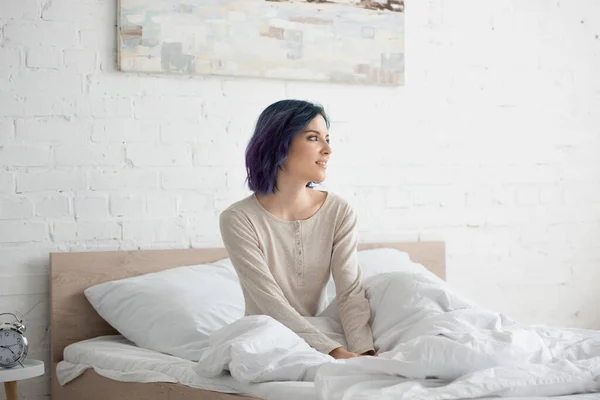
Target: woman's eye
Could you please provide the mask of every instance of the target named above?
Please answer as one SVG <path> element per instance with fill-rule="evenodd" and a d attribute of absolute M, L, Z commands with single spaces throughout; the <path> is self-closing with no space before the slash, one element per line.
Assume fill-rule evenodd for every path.
<path fill-rule="evenodd" d="M 318 136 L 312 136 L 308 137 L 308 140 L 313 141 L 318 141 Z M 326 141 L 329 145 L 330 143 L 330 139 L 328 138 L 327 137 Z"/>

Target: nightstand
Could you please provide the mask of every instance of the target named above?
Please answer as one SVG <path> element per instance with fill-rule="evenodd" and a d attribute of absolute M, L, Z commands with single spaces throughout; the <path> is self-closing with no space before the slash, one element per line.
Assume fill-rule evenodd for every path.
<path fill-rule="evenodd" d="M 0 368 L 0 382 L 4 382 L 4 386 L 7 400 L 17 400 L 17 381 L 31 378 L 45 374 L 44 373 L 44 365 L 43 361 L 27 359 L 23 363 L 23 368 L 19 365 L 12 368 Z"/>

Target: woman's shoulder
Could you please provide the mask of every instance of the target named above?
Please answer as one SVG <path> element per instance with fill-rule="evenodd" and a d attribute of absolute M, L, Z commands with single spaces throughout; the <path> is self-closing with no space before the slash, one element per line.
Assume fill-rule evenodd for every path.
<path fill-rule="evenodd" d="M 221 212 L 220 217 L 221 222 L 226 221 L 233 221 L 238 220 L 247 216 L 252 209 L 254 205 L 254 193 L 229 205 L 226 209 Z"/>
<path fill-rule="evenodd" d="M 344 206 L 349 206 L 349 202 L 341 195 L 337 193 L 330 191 L 323 191 L 327 193 L 328 201 L 330 201 L 332 204 Z"/>
<path fill-rule="evenodd" d="M 341 195 L 327 190 L 327 197 L 326 201 L 329 207 L 330 211 L 336 215 L 340 215 L 353 214 L 354 210 L 350 202 L 345 198 Z"/>

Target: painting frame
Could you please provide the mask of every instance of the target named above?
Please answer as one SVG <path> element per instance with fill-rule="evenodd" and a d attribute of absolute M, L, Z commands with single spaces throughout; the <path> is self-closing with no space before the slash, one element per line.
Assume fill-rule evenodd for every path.
<path fill-rule="evenodd" d="M 119 0 L 117 32 L 118 40 L 118 69 L 123 72 L 168 73 L 191 75 L 212 75 L 386 86 L 404 86 L 404 0 L 129 0 Z"/>

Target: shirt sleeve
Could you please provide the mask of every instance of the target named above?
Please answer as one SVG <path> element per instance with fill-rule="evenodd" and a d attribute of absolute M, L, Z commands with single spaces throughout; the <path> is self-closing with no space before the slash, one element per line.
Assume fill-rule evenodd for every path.
<path fill-rule="evenodd" d="M 226 210 L 220 216 L 220 225 L 221 235 L 226 249 L 238 276 L 245 295 L 250 296 L 263 315 L 270 316 L 284 325 L 297 334 L 311 346 L 320 352 L 327 354 L 341 345 L 318 330 L 291 306 L 270 271 L 260 247 L 256 233 L 249 220 L 241 214 L 231 210 Z"/>
<path fill-rule="evenodd" d="M 340 318 L 350 351 L 360 354 L 370 351 L 374 351 L 374 346 L 371 328 L 369 324 L 370 316 L 370 306 L 361 282 L 362 273 L 358 262 L 357 251 L 358 242 L 357 217 L 353 209 L 348 205 L 341 220 L 335 231 L 331 262 L 331 269 L 336 289 L 336 297 Z"/>

